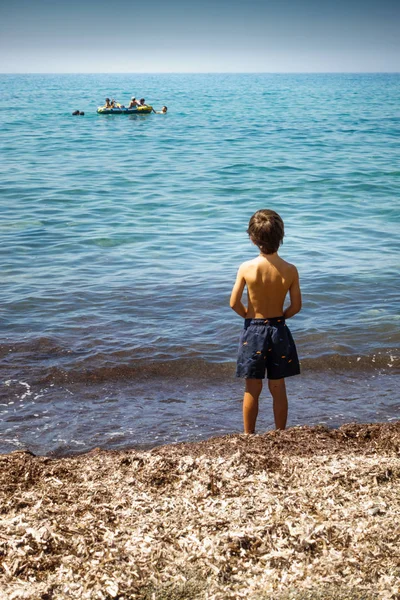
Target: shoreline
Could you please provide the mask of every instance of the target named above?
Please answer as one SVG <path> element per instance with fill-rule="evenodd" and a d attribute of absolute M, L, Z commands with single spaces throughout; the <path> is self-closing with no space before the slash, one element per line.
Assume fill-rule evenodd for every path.
<path fill-rule="evenodd" d="M 9 457 L 21 455 L 29 456 L 35 459 L 44 459 L 48 461 L 61 461 L 75 459 L 82 459 L 97 454 L 121 455 L 134 453 L 141 454 L 167 454 L 195 456 L 203 451 L 207 454 L 214 446 L 226 453 L 230 442 L 236 439 L 242 442 L 248 439 L 248 443 L 251 447 L 251 440 L 263 439 L 267 444 L 274 440 L 272 445 L 276 446 L 281 437 L 286 452 L 297 454 L 304 452 L 308 455 L 316 454 L 323 449 L 319 440 L 326 440 L 325 435 L 331 444 L 330 451 L 344 451 L 341 442 L 347 440 L 347 447 L 355 451 L 363 451 L 362 440 L 370 440 L 371 431 L 376 436 L 378 432 L 400 428 L 400 419 L 386 422 L 374 421 L 363 423 L 355 421 L 332 427 L 322 424 L 287 426 L 285 430 L 270 429 L 262 433 L 248 434 L 237 432 L 217 435 L 198 440 L 160 443 L 149 447 L 135 446 L 120 448 L 110 448 L 98 446 L 85 450 L 59 454 L 52 451 L 47 454 L 36 454 L 28 448 L 21 448 L 7 452 L 0 452 L 0 460 Z M 312 447 L 306 446 L 303 432 L 316 435 Z"/>
<path fill-rule="evenodd" d="M 0 548 L 0 596 L 17 600 L 58 600 L 66 598 L 86 599 L 155 600 L 250 598 L 256 600 L 325 598 L 346 599 L 399 598 L 400 562 L 397 557 L 400 538 L 400 421 L 390 423 L 348 424 L 336 429 L 303 426 L 249 436 L 233 434 L 201 441 L 159 446 L 146 451 L 96 449 L 84 454 L 51 459 L 22 450 L 0 455 Z"/>
<path fill-rule="evenodd" d="M 172 377 L 165 378 L 138 379 L 104 383 L 39 387 L 27 379 L 13 380 L 5 390 L 7 399 L 0 407 L 3 429 L 0 444 L 0 454 L 25 449 L 37 455 L 57 457 L 82 454 L 96 448 L 146 450 L 156 446 L 196 441 L 243 431 L 242 414 L 243 382 L 233 377 L 215 380 L 193 380 L 189 377 L 178 381 Z M 399 418 L 398 373 L 381 374 L 373 372 L 363 378 L 348 372 L 332 371 L 320 374 L 304 372 L 300 377 L 288 382 L 289 410 L 288 427 L 320 425 L 339 427 L 349 422 L 368 423 L 391 422 Z M 257 421 L 257 432 L 266 432 L 274 428 L 272 407 L 269 392 L 265 390 L 260 401 L 260 409 Z"/>

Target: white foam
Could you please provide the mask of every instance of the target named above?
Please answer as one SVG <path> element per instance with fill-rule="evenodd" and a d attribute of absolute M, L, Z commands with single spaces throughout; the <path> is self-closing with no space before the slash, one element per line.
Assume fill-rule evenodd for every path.
<path fill-rule="evenodd" d="M 20 400 L 24 400 L 27 396 L 31 396 L 32 394 L 31 387 L 28 383 L 21 381 L 14 380 L 10 379 L 11 380 L 7 380 L 4 382 L 7 387 L 10 387 L 12 383 L 17 383 L 22 386 L 26 388 L 26 391 L 20 396 Z"/>
<path fill-rule="evenodd" d="M 31 387 L 28 383 L 22 381 L 18 381 L 19 384 L 25 387 L 26 387 L 26 391 L 20 398 L 22 401 L 25 397 L 33 395 L 32 394 Z"/>

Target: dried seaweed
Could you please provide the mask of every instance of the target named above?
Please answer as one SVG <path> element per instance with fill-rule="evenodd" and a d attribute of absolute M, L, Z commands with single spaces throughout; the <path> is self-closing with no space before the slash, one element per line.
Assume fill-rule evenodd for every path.
<path fill-rule="evenodd" d="M 400 422 L 391 424 L 347 425 L 338 430 L 304 427 L 253 436 L 231 435 L 194 444 L 171 445 L 145 452 L 131 450 L 122 452 L 95 450 L 88 454 L 60 459 L 33 456 L 29 451 L 0 456 L 0 600 L 50 600 L 67 599 L 92 600 L 269 599 L 279 600 L 344 599 L 349 600 L 400 599 Z"/>

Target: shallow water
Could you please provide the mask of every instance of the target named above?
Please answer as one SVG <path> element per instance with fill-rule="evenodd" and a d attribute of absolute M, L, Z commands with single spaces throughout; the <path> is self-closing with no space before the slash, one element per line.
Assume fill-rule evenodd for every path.
<path fill-rule="evenodd" d="M 385 420 L 398 417 L 399 399 L 397 388 L 399 333 L 398 293 L 399 169 L 398 155 L 400 75 L 250 75 L 128 75 L 0 76 L 1 95 L 14 110 L 0 111 L 2 155 L 0 246 L 2 273 L 1 395 L 0 452 L 27 446 L 38 453 L 75 451 L 81 447 L 145 445 L 206 436 L 239 429 L 241 384 L 233 379 L 235 353 L 242 321 L 227 306 L 238 263 L 255 255 L 245 233 L 249 217 L 257 208 L 270 207 L 282 214 L 287 231 L 281 255 L 299 267 L 305 308 L 289 323 L 302 361 L 303 376 L 290 381 L 291 403 L 290 424 L 327 422 L 335 426 L 346 420 Z M 157 108 L 168 105 L 168 115 L 96 115 L 96 108 L 108 95 L 126 103 L 131 95 L 144 96 Z M 272 427 L 269 403 L 259 427 Z M 70 115 L 77 108 L 85 112 L 84 118 Z"/>

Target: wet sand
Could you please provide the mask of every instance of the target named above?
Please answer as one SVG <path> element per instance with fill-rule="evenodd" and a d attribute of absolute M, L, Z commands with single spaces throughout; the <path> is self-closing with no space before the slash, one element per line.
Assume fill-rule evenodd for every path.
<path fill-rule="evenodd" d="M 38 457 L 22 451 L 0 456 L 0 597 L 9 600 L 101 599 L 106 600 L 249 599 L 400 599 L 400 422 L 366 425 L 350 424 L 333 431 L 324 427 L 298 427 L 254 436 L 228 435 L 201 442 L 162 446 L 146 452 L 97 450 L 78 456 L 59 458 Z"/>

